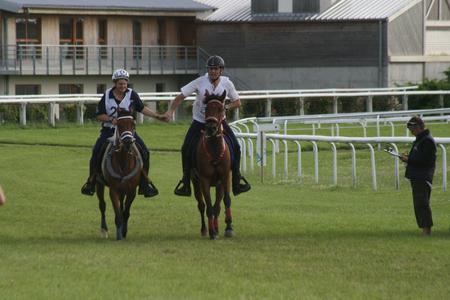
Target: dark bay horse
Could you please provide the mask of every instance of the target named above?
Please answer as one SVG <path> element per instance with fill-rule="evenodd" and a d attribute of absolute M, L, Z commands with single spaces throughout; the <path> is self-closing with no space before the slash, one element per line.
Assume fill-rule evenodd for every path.
<path fill-rule="evenodd" d="M 119 240 L 126 238 L 131 205 L 136 195 L 136 189 L 140 181 L 141 176 L 145 176 L 143 171 L 143 161 L 140 153 L 135 143 L 134 133 L 135 129 L 135 122 L 133 117 L 129 111 L 119 111 L 117 120 L 116 131 L 112 141 L 107 147 L 102 162 L 102 174 L 104 182 L 98 181 L 96 186 L 97 196 L 99 200 L 99 207 L 101 214 L 101 230 L 104 237 L 108 237 L 108 230 L 105 218 L 105 214 L 106 204 L 104 200 L 104 192 L 105 184 L 109 186 L 109 193 L 115 214 L 116 234 L 116 239 Z"/>
<path fill-rule="evenodd" d="M 208 228 L 210 239 L 215 239 L 218 234 L 218 219 L 221 208 L 220 204 L 223 198 L 226 210 L 225 219 L 226 224 L 225 237 L 233 237 L 230 190 L 230 180 L 231 164 L 230 151 L 224 138 L 222 125 L 221 124 L 224 118 L 224 102 L 226 95 L 225 90 L 222 95 L 206 94 L 205 101 L 206 105 L 205 118 L 206 122 L 205 129 L 202 133 L 196 151 L 196 160 L 194 173 L 192 177 L 194 191 L 201 217 L 201 235 L 206 236 L 206 228 L 204 215 L 206 206 L 206 212 L 208 219 Z M 212 205 L 210 189 L 212 185 L 216 187 L 215 203 Z"/>

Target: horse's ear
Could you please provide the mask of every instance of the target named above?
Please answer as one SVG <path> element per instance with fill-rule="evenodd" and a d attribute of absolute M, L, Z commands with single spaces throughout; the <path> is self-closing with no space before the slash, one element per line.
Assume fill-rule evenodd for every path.
<path fill-rule="evenodd" d="M 225 102 L 224 101 L 226 97 L 226 91 L 225 89 L 219 99 L 221 102 Z"/>

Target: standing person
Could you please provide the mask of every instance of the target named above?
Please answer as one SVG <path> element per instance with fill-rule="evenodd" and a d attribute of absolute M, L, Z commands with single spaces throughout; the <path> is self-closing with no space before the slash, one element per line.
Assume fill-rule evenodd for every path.
<path fill-rule="evenodd" d="M 113 73 L 112 78 L 114 86 L 106 91 L 102 97 L 97 107 L 96 116 L 97 120 L 102 122 L 102 127 L 100 135 L 93 148 L 92 155 L 90 161 L 89 176 L 86 182 L 81 189 L 82 194 L 91 195 L 95 194 L 96 174 L 101 168 L 101 154 L 103 146 L 109 137 L 113 136 L 115 126 L 117 123 L 117 109 L 123 109 L 132 112 L 138 111 L 145 115 L 156 119 L 163 120 L 163 116 L 156 113 L 144 105 L 138 94 L 132 89 L 128 88 L 129 74 L 125 69 L 118 69 Z M 147 176 L 141 176 L 141 180 L 138 193 L 142 194 L 146 197 L 152 197 L 157 195 L 158 191 L 151 181 L 147 181 Z M 148 176 L 149 167 L 149 151 L 143 140 L 135 133 L 135 138 L 144 163 L 144 171 Z"/>
<path fill-rule="evenodd" d="M 182 149 L 182 157 L 183 177 L 178 184 L 174 191 L 175 194 L 181 196 L 191 196 L 190 177 L 191 163 L 192 153 L 199 140 L 202 131 L 205 127 L 205 110 L 206 106 L 203 101 L 206 94 L 212 94 L 221 95 L 225 90 L 227 98 L 232 101 L 224 107 L 227 110 L 233 110 L 241 106 L 239 96 L 232 82 L 229 78 L 222 75 L 225 65 L 225 61 L 219 56 L 215 55 L 208 58 L 206 65 L 207 69 L 207 74 L 196 79 L 181 88 L 181 93 L 175 98 L 170 107 L 165 114 L 165 121 L 170 121 L 175 110 L 184 99 L 195 92 L 196 94 L 196 99 L 193 106 L 193 120 L 185 137 Z M 240 159 L 241 153 L 239 144 L 233 132 L 225 120 L 222 123 L 225 134 L 230 138 L 232 145 L 232 150 L 234 158 L 232 168 L 232 186 L 233 194 L 236 195 L 250 190 L 251 186 L 247 181 L 240 173 Z"/>
<path fill-rule="evenodd" d="M 400 156 L 400 160 L 407 163 L 405 177 L 409 179 L 411 183 L 415 215 L 418 227 L 422 229 L 423 235 L 430 235 L 433 224 L 430 203 L 430 198 L 432 187 L 432 182 L 435 169 L 436 153 L 436 144 L 428 129 L 426 129 L 423 121 L 420 117 L 414 116 L 407 122 L 407 127 L 416 138 L 412 145 L 409 155 L 405 153 Z"/>
<path fill-rule="evenodd" d="M 4 204 L 6 202 L 6 198 L 2 188 L 0 185 L 0 206 Z"/>

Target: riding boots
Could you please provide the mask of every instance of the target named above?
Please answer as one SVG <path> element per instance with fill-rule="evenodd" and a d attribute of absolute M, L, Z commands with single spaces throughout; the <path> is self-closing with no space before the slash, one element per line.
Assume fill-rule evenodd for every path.
<path fill-rule="evenodd" d="M 180 180 L 174 191 L 175 194 L 179 196 L 183 196 L 190 197 L 191 195 L 190 179 L 189 176 L 185 175 L 184 175 L 182 179 L 183 180 Z"/>
<path fill-rule="evenodd" d="M 82 194 L 90 196 L 94 195 L 96 187 L 95 180 L 95 175 L 90 175 L 85 184 L 82 186 L 81 191 Z"/>
<path fill-rule="evenodd" d="M 138 194 L 143 195 L 147 198 L 152 197 L 153 197 L 159 194 L 159 192 L 158 190 L 152 182 L 153 181 L 148 180 L 147 182 L 146 178 L 142 178 L 141 181 L 140 186 L 139 184 Z"/>
<path fill-rule="evenodd" d="M 249 191 L 251 188 L 251 186 L 245 178 L 239 173 L 235 174 L 233 172 L 232 181 L 232 190 L 234 195 L 236 196 L 242 193 Z M 241 184 L 241 179 L 244 182 L 242 183 Z"/>

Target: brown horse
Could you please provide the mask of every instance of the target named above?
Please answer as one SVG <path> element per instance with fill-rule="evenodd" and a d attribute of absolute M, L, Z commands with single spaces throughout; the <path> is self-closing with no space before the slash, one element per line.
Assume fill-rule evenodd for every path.
<path fill-rule="evenodd" d="M 113 142 L 107 146 L 104 157 L 102 161 L 102 172 L 104 183 L 98 181 L 96 186 L 97 196 L 99 200 L 99 207 L 101 214 L 101 230 L 104 237 L 108 237 L 108 230 L 105 218 L 105 214 L 106 204 L 104 200 L 104 190 L 105 184 L 109 186 L 109 193 L 115 214 L 116 234 L 116 239 L 119 240 L 126 238 L 131 205 L 136 195 L 136 189 L 140 181 L 141 176 L 145 176 L 143 171 L 143 161 L 140 153 L 135 143 L 134 133 L 135 129 L 135 122 L 133 117 L 129 111 L 119 111 L 117 120 L 116 131 Z"/>
<path fill-rule="evenodd" d="M 201 235 L 206 236 L 206 228 L 204 215 L 206 206 L 206 212 L 208 219 L 208 228 L 210 239 L 215 239 L 218 234 L 218 219 L 221 209 L 220 205 L 223 198 L 226 210 L 225 220 L 226 224 L 225 237 L 233 237 L 230 190 L 230 180 L 231 164 L 230 151 L 224 138 L 223 133 L 223 129 L 221 124 L 224 118 L 224 103 L 226 91 L 220 96 L 207 93 L 204 102 L 206 103 L 205 120 L 206 120 L 205 129 L 202 133 L 196 151 L 196 166 L 192 176 L 193 180 L 194 193 L 198 203 L 198 207 L 201 217 Z M 211 185 L 216 187 L 216 199 L 214 205 L 212 205 L 210 190 Z"/>

